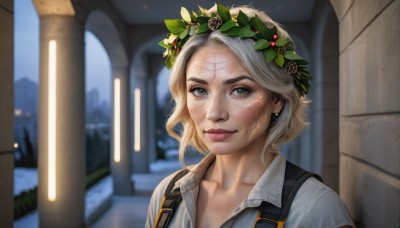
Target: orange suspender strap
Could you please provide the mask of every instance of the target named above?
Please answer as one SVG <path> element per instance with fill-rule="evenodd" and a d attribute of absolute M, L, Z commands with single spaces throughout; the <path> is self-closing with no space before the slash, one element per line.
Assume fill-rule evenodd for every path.
<path fill-rule="evenodd" d="M 154 228 L 163 228 L 168 227 L 168 226 L 172 219 L 182 199 L 181 193 L 179 187 L 174 190 L 173 190 L 176 181 L 177 181 L 189 172 L 187 169 L 183 169 L 177 173 L 170 182 L 166 189 L 159 213 L 158 214 L 155 223 Z"/>
<path fill-rule="evenodd" d="M 301 186 L 305 181 L 311 177 L 315 177 L 317 179 L 322 182 L 322 178 L 318 175 L 304 170 L 294 164 L 287 161 L 286 163 L 285 176 L 283 188 L 282 193 L 282 207 L 280 208 L 268 202 L 263 201 L 259 208 L 259 212 L 254 225 L 255 228 L 283 228 L 291 206 L 297 192 Z"/>

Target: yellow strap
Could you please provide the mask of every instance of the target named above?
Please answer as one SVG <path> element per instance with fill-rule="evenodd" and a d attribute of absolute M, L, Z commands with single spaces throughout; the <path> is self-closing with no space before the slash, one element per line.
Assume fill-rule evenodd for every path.
<path fill-rule="evenodd" d="M 163 210 L 163 206 L 166 199 L 166 197 L 165 195 L 161 204 L 160 210 L 159 210 L 156 220 L 154 224 L 154 228 L 156 228 L 158 224 L 162 214 Z"/>
<path fill-rule="evenodd" d="M 265 218 L 261 217 L 261 212 L 259 212 L 254 223 L 253 227 L 255 227 L 257 222 L 260 220 L 272 221 L 273 222 L 277 223 L 277 228 L 284 228 L 285 220 L 287 219 L 285 219 L 282 221 L 278 221 Z"/>

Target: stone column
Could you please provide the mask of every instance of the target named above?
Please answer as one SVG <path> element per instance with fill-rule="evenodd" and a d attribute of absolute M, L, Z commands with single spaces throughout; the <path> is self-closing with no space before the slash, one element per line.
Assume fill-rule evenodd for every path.
<path fill-rule="evenodd" d="M 85 121 L 84 117 L 85 111 L 84 43 L 84 25 L 73 16 L 45 14 L 40 8 L 40 3 L 36 3 L 40 18 L 40 77 L 39 108 L 39 190 L 38 194 L 39 202 L 39 221 L 40 227 L 82 227 L 84 223 L 85 170 Z M 55 66 L 54 70 L 50 66 Z"/>
<path fill-rule="evenodd" d="M 7 1 L 0 0 L 0 66 L 0 79 L 1 77 L 0 87 L 0 167 L 0 223 L 2 227 L 12 227 L 14 214 L 13 213 L 14 204 L 13 195 L 13 184 L 14 160 L 13 156 L 14 130 L 14 98 L 14 85 L 13 81 L 14 73 L 13 69 L 14 63 L 14 51 L 13 47 L 14 39 L 14 25 L 13 20 L 14 2 L 13 0 Z"/>
<path fill-rule="evenodd" d="M 150 76 L 148 80 L 148 100 L 147 104 L 148 120 L 148 143 L 149 163 L 154 162 L 157 158 L 157 150 L 156 123 L 156 119 L 157 103 L 157 79 L 161 70 L 163 69 L 164 65 L 164 59 L 161 55 L 157 54 L 155 55 L 149 55 L 149 65 L 153 67 L 149 67 L 149 74 Z"/>
<path fill-rule="evenodd" d="M 133 118 L 134 122 L 133 124 L 134 132 L 133 137 L 134 139 L 133 146 L 134 149 L 133 160 L 134 173 L 144 173 L 149 172 L 149 166 L 148 141 L 148 132 L 147 123 L 149 117 L 147 115 L 147 109 L 149 101 L 147 96 L 148 92 L 148 88 L 147 79 L 143 77 L 136 77 L 135 81 L 131 96 L 133 97 Z"/>
<path fill-rule="evenodd" d="M 112 158 L 111 159 L 111 167 L 113 180 L 114 194 L 117 195 L 129 195 L 132 193 L 131 168 L 130 143 L 130 117 L 129 110 L 130 112 L 129 101 L 129 82 L 128 69 L 125 67 L 112 67 L 113 83 L 113 131 L 111 143 Z"/>

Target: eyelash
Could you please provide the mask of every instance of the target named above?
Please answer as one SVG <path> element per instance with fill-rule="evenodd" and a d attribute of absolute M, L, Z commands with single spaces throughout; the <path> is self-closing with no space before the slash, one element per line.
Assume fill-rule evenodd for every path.
<path fill-rule="evenodd" d="M 205 90 L 203 91 L 207 92 L 207 90 L 201 87 L 195 86 L 191 88 L 190 88 L 189 92 L 193 94 L 193 95 L 197 97 L 201 96 L 203 95 L 196 94 L 196 91 L 201 90 Z"/>
<path fill-rule="evenodd" d="M 241 90 L 245 91 L 246 94 L 243 95 L 237 94 L 237 96 L 242 97 L 244 97 L 252 93 L 254 91 L 250 89 L 250 88 L 242 86 L 237 86 L 239 87 L 234 87 L 234 88 L 231 93 L 231 94 L 235 91 Z"/>
<path fill-rule="evenodd" d="M 191 88 L 190 88 L 189 92 L 193 94 L 193 95 L 198 97 L 201 96 L 205 95 L 208 93 L 206 89 L 205 89 L 201 87 L 195 86 Z M 230 94 L 232 94 L 236 91 L 237 92 L 239 90 L 244 90 L 242 91 L 246 93 L 244 95 L 236 94 L 235 95 L 240 97 L 244 97 L 248 95 L 254 91 L 250 89 L 250 88 L 242 86 L 237 86 L 236 88 L 235 86 Z M 199 89 L 200 90 L 203 90 L 203 93 L 207 93 L 205 94 L 198 94 Z"/>

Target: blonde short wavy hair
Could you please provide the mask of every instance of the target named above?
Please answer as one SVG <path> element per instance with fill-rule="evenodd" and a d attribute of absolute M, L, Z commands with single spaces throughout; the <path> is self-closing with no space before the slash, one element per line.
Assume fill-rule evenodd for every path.
<path fill-rule="evenodd" d="M 285 104 L 281 111 L 279 116 L 275 121 L 271 122 L 269 129 L 266 129 L 267 137 L 261 155 L 262 162 L 266 152 L 279 153 L 278 145 L 289 141 L 300 134 L 300 133 L 306 125 L 305 118 L 305 109 L 308 102 L 305 98 L 300 96 L 293 83 L 292 76 L 287 73 L 282 69 L 277 67 L 274 63 L 267 63 L 264 58 L 262 52 L 254 51 L 253 47 L 255 42 L 251 39 L 242 39 L 225 35 L 217 30 L 207 34 L 196 34 L 189 38 L 178 55 L 172 70 L 169 83 L 171 95 L 175 102 L 175 106 L 173 111 L 166 124 L 167 132 L 174 138 L 180 142 L 179 151 L 179 156 L 180 160 L 184 165 L 185 152 L 191 145 L 200 152 L 204 154 L 208 153 L 206 145 L 202 141 L 196 131 L 194 123 L 191 118 L 187 108 L 186 69 L 188 62 L 195 52 L 201 48 L 208 45 L 222 45 L 228 47 L 243 64 L 243 67 L 249 72 L 256 82 L 269 91 L 280 98 L 285 100 Z M 253 17 L 257 14 L 260 19 L 268 26 L 276 26 L 278 31 L 278 36 L 284 35 L 292 40 L 286 31 L 263 12 L 246 6 L 236 7 L 230 9 L 231 14 L 238 14 L 240 10 L 248 16 Z M 217 11 L 214 8 L 209 11 Z"/>

